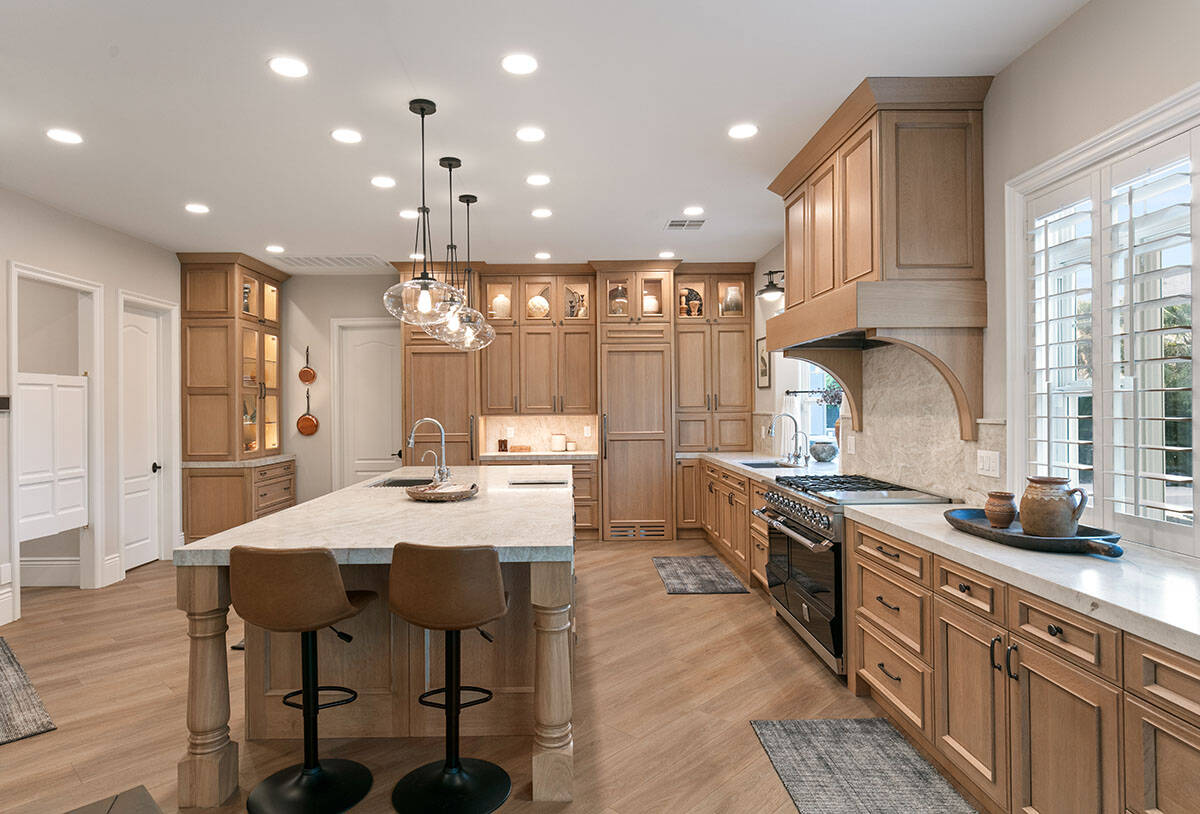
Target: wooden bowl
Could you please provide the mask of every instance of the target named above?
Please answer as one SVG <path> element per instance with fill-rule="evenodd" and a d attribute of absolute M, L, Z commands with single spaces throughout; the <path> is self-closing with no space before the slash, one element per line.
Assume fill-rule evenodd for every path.
<path fill-rule="evenodd" d="M 452 502 L 470 499 L 477 494 L 478 488 L 476 483 L 467 484 L 450 482 L 439 484 L 429 484 L 407 487 L 406 492 L 411 499 L 426 502 Z"/>

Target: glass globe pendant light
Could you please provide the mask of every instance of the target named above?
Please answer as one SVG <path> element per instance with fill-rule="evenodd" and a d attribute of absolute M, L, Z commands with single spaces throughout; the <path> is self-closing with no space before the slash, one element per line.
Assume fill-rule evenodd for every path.
<path fill-rule="evenodd" d="M 432 337 L 449 345 L 461 337 L 462 324 L 459 315 L 468 307 L 469 291 L 468 282 L 465 278 L 470 268 L 460 271 L 454 234 L 454 212 L 453 171 L 461 166 L 461 160 L 455 157 L 444 157 L 439 160 L 439 165 L 448 170 L 449 198 L 449 241 L 447 245 L 443 270 L 446 281 L 457 290 L 460 298 L 460 305 L 449 313 L 445 321 L 423 326 L 423 330 Z"/>
<path fill-rule="evenodd" d="M 429 220 L 429 209 L 426 202 L 425 159 L 425 118 L 437 111 L 434 102 L 424 99 L 413 99 L 409 105 L 410 111 L 420 116 L 421 124 L 421 205 L 418 210 L 417 228 L 413 251 L 410 255 L 412 262 L 412 279 L 391 286 L 383 295 L 384 305 L 392 315 L 406 323 L 424 327 L 438 324 L 447 320 L 450 314 L 464 304 L 462 293 L 454 287 L 436 278 L 431 271 L 432 265 L 430 258 L 432 243 Z M 416 273 L 418 259 L 421 263 L 420 274 Z"/>
<path fill-rule="evenodd" d="M 495 330 L 486 320 L 483 314 L 469 305 L 463 306 L 456 316 L 461 329 L 446 342 L 459 350 L 470 351 L 479 350 L 489 345 L 495 338 Z M 458 198 L 466 207 L 467 258 L 463 276 L 465 291 L 470 292 L 472 275 L 470 241 L 470 206 L 478 201 L 476 195 L 464 194 Z"/>

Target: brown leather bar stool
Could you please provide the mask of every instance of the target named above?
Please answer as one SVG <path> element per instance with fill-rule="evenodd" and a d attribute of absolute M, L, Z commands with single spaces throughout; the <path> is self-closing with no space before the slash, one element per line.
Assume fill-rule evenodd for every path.
<path fill-rule="evenodd" d="M 357 615 L 377 594 L 371 591 L 346 591 L 334 554 L 324 547 L 283 550 L 237 546 L 230 550 L 230 588 L 232 605 L 244 621 L 274 633 L 299 632 L 301 640 L 302 689 L 284 695 L 283 704 L 303 710 L 304 763 L 281 770 L 260 782 L 250 793 L 246 803 L 249 814 L 274 814 L 278 812 L 321 814 L 346 811 L 364 798 L 372 784 L 372 773 L 360 763 L 342 759 L 318 761 L 318 710 L 350 703 L 358 697 L 350 688 L 318 685 L 317 631 Z M 344 697 L 320 704 L 320 692 L 340 692 Z M 352 636 L 334 629 L 339 638 L 348 642 Z M 301 703 L 292 700 L 299 695 Z"/>
<path fill-rule="evenodd" d="M 497 551 L 487 547 L 435 547 L 400 543 L 394 547 L 389 580 L 389 604 L 392 611 L 412 624 L 429 629 L 445 631 L 445 686 L 422 694 L 418 703 L 446 710 L 446 758 L 415 769 L 400 780 L 392 792 L 393 809 L 403 813 L 486 814 L 499 808 L 507 799 L 511 790 L 511 779 L 501 767 L 487 761 L 459 757 L 459 710 L 487 702 L 493 697 L 489 689 L 461 684 L 461 631 L 480 627 L 505 615 L 508 606 Z M 479 694 L 478 698 L 462 702 L 463 690 Z M 444 694 L 445 703 L 429 699 Z"/>

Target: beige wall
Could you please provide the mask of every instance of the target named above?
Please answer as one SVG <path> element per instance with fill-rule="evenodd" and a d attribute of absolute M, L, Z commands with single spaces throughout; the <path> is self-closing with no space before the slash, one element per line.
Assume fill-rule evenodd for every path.
<path fill-rule="evenodd" d="M 332 490 L 332 439 L 330 422 L 331 330 L 330 322 L 332 318 L 391 317 L 381 303 L 383 292 L 399 278 L 388 275 L 302 275 L 293 277 L 283 285 L 283 394 L 284 452 L 296 454 L 297 498 L 302 501 L 317 497 Z M 317 373 L 317 379 L 311 386 L 311 410 L 321 423 L 318 432 L 311 436 L 301 436 L 295 428 L 295 420 L 304 410 L 305 388 L 296 375 L 303 365 L 306 345 L 310 347 L 310 364 Z"/>
<path fill-rule="evenodd" d="M 799 388 L 802 364 L 798 360 L 785 359 L 781 351 L 772 354 L 772 376 L 770 389 L 755 389 L 753 428 L 754 451 L 763 454 L 773 454 L 790 448 L 790 433 L 778 433 L 775 439 L 764 437 L 763 431 L 773 415 L 785 411 L 798 415 L 798 406 L 795 397 L 785 397 L 784 390 Z M 764 337 L 766 320 L 783 310 L 785 301 L 781 300 L 776 304 L 771 306 L 753 294 L 766 284 L 768 270 L 785 269 L 785 245 L 781 242 L 756 262 L 751 294 L 754 302 L 754 340 Z M 782 277 L 777 277 L 777 282 L 783 283 Z"/>
<path fill-rule="evenodd" d="M 105 555 L 114 555 L 118 552 L 117 438 L 117 340 L 119 325 L 117 295 L 119 288 L 174 302 L 178 302 L 179 266 L 173 254 L 166 250 L 42 204 L 11 191 L 0 189 L 0 265 L 7 278 L 9 262 L 22 263 L 103 284 L 105 424 L 106 471 L 98 474 L 107 485 L 105 496 Z M 0 289 L 0 386 L 5 394 L 11 394 L 11 380 L 8 365 L 8 280 Z M 9 518 L 8 449 L 10 414 L 0 412 L 0 518 Z M 8 522 L 0 523 L 0 565 L 8 564 L 10 546 Z M 0 585 L 0 594 L 6 593 L 4 585 Z"/>

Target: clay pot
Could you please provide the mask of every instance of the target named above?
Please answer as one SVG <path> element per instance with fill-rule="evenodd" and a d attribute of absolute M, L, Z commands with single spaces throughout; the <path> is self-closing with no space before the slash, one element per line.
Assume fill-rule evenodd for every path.
<path fill-rule="evenodd" d="M 989 491 L 984 508 L 985 514 L 992 528 L 1005 529 L 1012 525 L 1017 513 L 1017 508 L 1013 493 L 1002 491 Z"/>
<path fill-rule="evenodd" d="M 1087 494 L 1080 488 L 1068 489 L 1069 479 L 1060 477 L 1029 476 L 1027 487 L 1020 504 L 1020 520 L 1025 533 L 1036 536 L 1049 537 L 1071 537 L 1076 535 L 1079 519 L 1087 503 Z M 1071 497 L 1077 493 L 1079 497 L 1077 504 Z"/>

